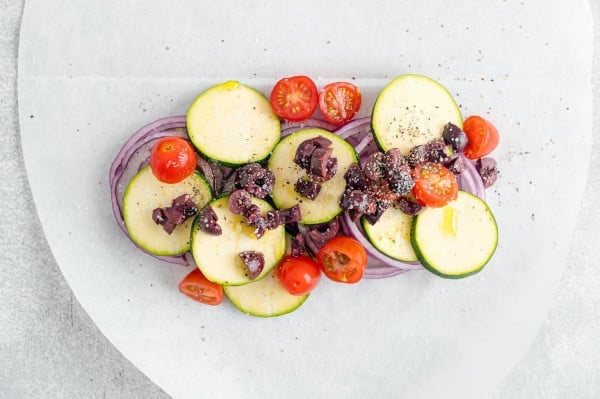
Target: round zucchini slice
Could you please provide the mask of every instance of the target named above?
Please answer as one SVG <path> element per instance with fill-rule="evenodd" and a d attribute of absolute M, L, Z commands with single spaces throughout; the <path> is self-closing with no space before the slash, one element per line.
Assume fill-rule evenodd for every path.
<path fill-rule="evenodd" d="M 412 219 L 411 241 L 418 259 L 426 269 L 442 277 L 449 278 L 462 278 L 479 272 L 489 261 L 496 249 L 498 241 L 498 230 L 494 216 L 486 203 L 477 196 L 460 190 L 457 199 L 440 208 L 426 208 Z"/>
<path fill-rule="evenodd" d="M 310 294 L 299 296 L 292 295 L 283 287 L 275 275 L 275 269 L 273 269 L 262 280 L 239 286 L 224 286 L 224 293 L 233 304 L 241 311 L 248 314 L 261 317 L 271 317 L 278 316 L 292 312 L 302 305 L 306 300 Z"/>
<path fill-rule="evenodd" d="M 318 224 L 330 221 L 342 211 L 339 203 L 346 184 L 344 176 L 350 165 L 358 162 L 356 151 L 348 142 L 329 131 L 317 128 L 311 128 L 297 131 L 281 140 L 279 144 L 275 147 L 268 162 L 268 168 L 275 175 L 275 186 L 270 194 L 276 206 L 281 209 L 291 207 L 299 203 L 302 215 L 301 224 Z M 319 136 L 329 139 L 332 143 L 333 151 L 331 156 L 337 158 L 337 171 L 334 177 L 322 183 L 322 187 L 318 196 L 313 200 L 305 198 L 295 191 L 295 185 L 298 180 L 306 176 L 306 171 L 293 162 L 298 146 L 306 140 Z"/>
<path fill-rule="evenodd" d="M 462 128 L 463 119 L 459 107 L 447 89 L 433 79 L 419 75 L 408 74 L 399 76 L 390 82 L 379 94 L 373 108 L 371 125 L 374 138 L 383 152 L 393 148 L 398 148 L 403 155 L 407 155 L 412 147 L 428 143 L 442 136 L 444 126 L 450 122 L 457 126 Z"/>
<path fill-rule="evenodd" d="M 236 166 L 248 163 L 261 161 L 267 158 L 273 148 L 280 140 L 281 128 L 279 119 L 272 109 L 268 100 L 261 92 L 235 81 L 228 81 L 212 87 L 201 93 L 190 106 L 186 115 L 186 122 L 189 137 L 196 148 L 208 158 L 229 166 Z"/>
<path fill-rule="evenodd" d="M 369 240 L 377 250 L 390 257 L 405 262 L 416 262 L 417 258 L 412 245 L 410 236 L 412 221 L 413 217 L 406 214 L 396 207 L 390 207 L 383 213 L 375 224 L 371 224 L 363 217 L 361 221 L 364 233 Z"/>
<path fill-rule="evenodd" d="M 198 218 L 195 220 L 191 236 L 191 252 L 197 266 L 208 280 L 224 285 L 243 285 L 262 279 L 275 267 L 284 254 L 286 249 L 285 230 L 283 225 L 271 230 L 267 230 L 261 238 L 256 238 L 254 227 L 246 224 L 241 215 L 237 215 L 231 212 L 228 207 L 228 195 L 212 201 L 207 205 L 212 207 L 218 218 L 217 222 L 222 230 L 222 235 L 213 235 L 200 230 L 198 226 Z M 253 280 L 249 276 L 239 254 L 245 251 L 254 251 L 262 253 L 264 257 L 264 267 L 261 273 Z M 252 203 L 259 206 L 262 215 L 274 208 L 267 202 L 253 197 Z"/>
<path fill-rule="evenodd" d="M 139 171 L 130 181 L 124 193 L 123 206 L 123 216 L 126 227 L 131 238 L 138 246 L 155 255 L 170 256 L 183 254 L 190 249 L 190 235 L 193 219 L 189 219 L 182 224 L 176 227 L 170 235 L 164 231 L 163 227 L 155 223 L 152 218 L 153 209 L 172 206 L 173 199 L 184 194 L 189 194 L 199 210 L 211 200 L 212 196 L 210 187 L 203 176 L 196 171 L 179 183 L 171 184 L 160 182 L 153 174 L 149 165 Z"/>

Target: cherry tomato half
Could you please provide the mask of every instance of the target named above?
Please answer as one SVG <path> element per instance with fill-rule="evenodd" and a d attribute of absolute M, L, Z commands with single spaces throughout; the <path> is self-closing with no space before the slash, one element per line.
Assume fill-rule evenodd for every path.
<path fill-rule="evenodd" d="M 166 137 L 159 140 L 154 146 L 151 153 L 150 163 L 152 172 L 161 182 L 173 184 L 181 181 L 193 173 L 196 167 L 196 155 L 194 149 L 188 141 L 178 137 Z"/>
<path fill-rule="evenodd" d="M 283 286 L 291 295 L 304 295 L 312 291 L 320 281 L 321 273 L 319 265 L 310 257 L 306 255 L 301 255 L 297 257 L 285 256 L 278 265 L 276 271 L 276 275 Z"/>
<path fill-rule="evenodd" d="M 196 268 L 183 279 L 179 284 L 179 291 L 185 295 L 197 301 L 210 305 L 217 305 L 221 303 L 223 298 L 223 289 L 221 285 L 210 281 L 202 274 L 200 270 Z"/>
<path fill-rule="evenodd" d="M 353 84 L 345 82 L 334 82 L 323 87 L 319 94 L 319 105 L 320 111 L 324 119 L 328 122 L 335 125 L 341 125 L 349 121 L 353 118 L 360 108 L 362 99 L 360 90 Z"/>
<path fill-rule="evenodd" d="M 450 201 L 456 199 L 458 194 L 458 183 L 454 174 L 448 169 L 442 165 L 436 163 L 426 162 L 417 165 L 412 172 L 414 183 L 412 193 L 419 204 L 430 207 L 441 207 L 445 205 Z"/>
<path fill-rule="evenodd" d="M 368 257 L 365 249 L 362 244 L 353 238 L 345 236 L 337 236 L 327 242 L 317 253 L 317 261 L 325 275 L 333 281 L 347 283 L 355 283 L 361 280 L 367 265 Z"/>
<path fill-rule="evenodd" d="M 310 117 L 314 112 L 317 106 L 318 100 L 318 93 L 317 88 L 313 80 L 306 76 L 294 76 L 281 79 L 275 85 L 270 95 L 270 102 L 273 109 L 278 116 L 289 121 L 301 121 Z"/>
<path fill-rule="evenodd" d="M 470 159 L 479 159 L 491 153 L 497 146 L 499 142 L 499 134 L 495 126 L 487 120 L 479 116 L 470 116 L 463 122 L 463 130 L 468 138 L 468 143 L 464 151 L 465 155 Z"/>

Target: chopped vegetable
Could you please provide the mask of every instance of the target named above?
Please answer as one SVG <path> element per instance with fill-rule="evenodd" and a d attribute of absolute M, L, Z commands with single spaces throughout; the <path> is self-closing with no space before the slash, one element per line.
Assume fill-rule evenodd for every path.
<path fill-rule="evenodd" d="M 250 163 L 236 170 L 235 184 L 236 188 L 244 189 L 254 196 L 263 199 L 270 193 L 273 188 L 275 179 L 273 173 L 269 170 L 256 163 Z"/>
<path fill-rule="evenodd" d="M 176 227 L 184 223 L 189 218 L 194 216 L 198 213 L 198 209 L 196 205 L 192 200 L 189 194 L 182 194 L 174 199 L 170 207 L 159 208 L 155 208 L 152 213 L 152 218 L 156 224 L 162 225 L 164 230 L 170 235 Z"/>
<path fill-rule="evenodd" d="M 256 279 L 260 274 L 264 268 L 264 255 L 257 251 L 243 251 L 239 255 L 248 273 L 251 280 Z"/>

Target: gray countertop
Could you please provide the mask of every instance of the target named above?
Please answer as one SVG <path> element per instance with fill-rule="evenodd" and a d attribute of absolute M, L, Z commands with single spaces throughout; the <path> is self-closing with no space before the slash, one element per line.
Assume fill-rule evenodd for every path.
<path fill-rule="evenodd" d="M 93 322 L 77 302 L 62 276 L 44 236 L 38 219 L 25 172 L 19 132 L 17 94 L 17 65 L 19 32 L 24 0 L 0 0 L 0 169 L 2 216 L 0 229 L 0 398 L 28 398 L 32 397 L 65 398 L 163 398 L 168 396 L 125 359 L 98 330 Z M 600 211 L 596 204 L 600 202 L 600 180 L 594 172 L 600 168 L 600 158 L 592 156 L 585 194 L 564 275 L 546 319 L 525 356 L 516 364 L 509 375 L 487 395 L 488 399 L 511 398 L 585 398 L 600 397 L 600 275 L 597 271 L 600 254 L 599 238 Z M 591 0 L 594 19 L 594 51 L 599 54 L 599 35 L 600 1 Z M 594 131 L 600 126 L 598 79 L 597 72 L 594 77 Z M 594 134 L 593 155 L 600 151 L 600 137 Z M 600 69 L 596 58 L 594 70 Z"/>

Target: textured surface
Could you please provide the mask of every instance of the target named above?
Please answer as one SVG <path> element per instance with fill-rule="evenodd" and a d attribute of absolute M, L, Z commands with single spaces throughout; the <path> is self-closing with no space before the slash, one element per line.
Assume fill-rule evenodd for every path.
<path fill-rule="evenodd" d="M 16 68 L 18 32 L 23 2 L 18 1 L 0 1 L 0 136 L 2 156 L 0 160 L 0 177 L 5 183 L 0 189 L 4 218 L 0 228 L 0 264 L 2 276 L 0 282 L 0 357 L 3 361 L 0 370 L 0 397 L 162 397 L 166 396 L 126 361 L 97 330 L 89 318 L 73 298 L 50 252 L 40 228 L 23 168 L 17 119 L 16 88 Z M 530 350 L 498 387 L 489 394 L 489 398 L 543 397 L 548 398 L 575 397 L 579 398 L 596 397 L 600 392 L 600 339 L 597 332 L 600 325 L 596 313 L 600 299 L 595 261 L 600 253 L 595 245 L 598 235 L 595 227 L 600 219 L 599 211 L 592 205 L 600 199 L 600 180 L 591 172 L 586 195 L 571 249 L 572 254 L 555 301 L 544 324 Z M 592 2 L 595 20 L 599 14 L 599 2 Z M 592 159 L 591 170 L 598 170 L 598 159 Z M 593 144 L 596 151 L 600 144 L 597 139 Z M 595 127 L 599 124 L 596 114 Z"/>

